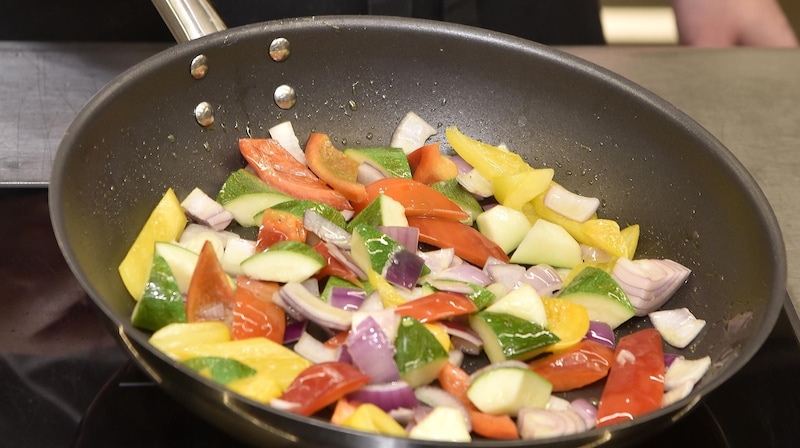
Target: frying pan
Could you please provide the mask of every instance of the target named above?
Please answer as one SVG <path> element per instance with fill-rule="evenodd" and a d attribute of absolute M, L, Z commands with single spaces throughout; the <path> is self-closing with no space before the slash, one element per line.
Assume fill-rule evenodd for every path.
<path fill-rule="evenodd" d="M 390 438 L 335 427 L 321 420 L 296 416 L 241 397 L 169 359 L 148 343 L 149 333 L 133 328 L 129 319 L 134 304 L 119 278 L 117 267 L 150 211 L 170 186 L 182 198 L 196 186 L 213 195 L 230 172 L 245 165 L 235 146 L 239 137 L 265 137 L 268 128 L 289 118 L 302 139 L 313 130 L 329 133 L 338 146 L 387 146 L 392 130 L 408 111 L 414 111 L 441 130 L 432 140 L 444 143 L 443 126 L 456 125 L 466 134 L 490 143 L 504 143 L 534 165 L 554 167 L 557 181 L 580 194 L 602 198 L 600 214 L 623 224 L 640 223 L 642 231 L 637 257 L 672 258 L 694 271 L 668 307 L 687 307 L 709 324 L 696 341 L 681 353 L 692 359 L 709 355 L 714 365 L 688 398 L 633 421 L 572 436 L 543 441 L 473 441 L 475 447 L 625 445 L 650 436 L 681 417 L 749 361 L 773 327 L 785 294 L 786 260 L 779 226 L 764 194 L 736 158 L 704 129 L 670 104 L 628 80 L 552 48 L 494 32 L 445 23 L 398 18 L 338 16 L 282 20 L 221 31 L 177 45 L 133 67 L 108 84 L 85 105 L 67 131 L 55 157 L 49 193 L 52 222 L 57 239 L 68 264 L 97 307 L 104 322 L 135 363 L 177 400 L 210 422 L 249 444 L 265 446 L 419 447 L 444 446 L 448 443 Z M 281 36 L 292 45 L 289 58 L 279 63 L 269 57 L 269 44 Z M 273 94 L 281 84 L 294 88 L 297 102 L 289 110 L 278 107 Z M 212 125 L 198 125 L 194 111 L 204 101 L 215 118 Z M 202 53 L 209 69 L 201 80 L 190 74 L 191 62 Z M 634 319 L 618 329 L 618 337 L 649 325 L 647 319 Z M 597 399 L 600 386 L 577 393 Z"/>

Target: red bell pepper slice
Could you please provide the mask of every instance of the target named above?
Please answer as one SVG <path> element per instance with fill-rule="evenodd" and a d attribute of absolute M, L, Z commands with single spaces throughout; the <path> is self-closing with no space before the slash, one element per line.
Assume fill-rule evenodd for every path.
<path fill-rule="evenodd" d="M 321 279 L 331 276 L 336 276 L 348 281 L 358 286 L 363 286 L 361 281 L 356 274 L 337 259 L 332 256 L 327 246 L 323 241 L 319 241 L 311 247 L 320 254 L 326 261 L 326 265 L 314 274 L 314 278 Z"/>
<path fill-rule="evenodd" d="M 428 322 L 432 322 L 456 316 L 477 312 L 477 307 L 470 299 L 463 294 L 445 291 L 438 291 L 434 293 L 397 305 L 394 309 L 396 315 L 413 317 L 423 323 Z"/>
<path fill-rule="evenodd" d="M 285 311 L 272 301 L 272 296 L 278 292 L 280 285 L 275 282 L 261 281 L 241 275 L 236 277 L 237 287 L 234 297 L 232 322 L 231 327 L 231 338 L 235 340 L 257 337 L 264 337 L 279 344 L 283 343 L 286 324 Z"/>
<path fill-rule="evenodd" d="M 440 144 L 436 142 L 421 147 L 410 153 L 407 157 L 409 164 L 413 174 L 412 178 L 417 181 L 429 185 L 437 182 L 455 178 L 459 173 L 458 168 L 454 162 L 439 151 Z"/>
<path fill-rule="evenodd" d="M 602 427 L 629 420 L 660 408 L 663 400 L 665 367 L 663 353 L 662 338 L 656 329 L 648 328 L 625 336 L 619 339 L 612 365 L 599 404 L 597 418 L 597 426 Z"/>
<path fill-rule="evenodd" d="M 370 377 L 350 364 L 339 362 L 324 362 L 309 366 L 298 375 L 283 393 L 281 399 L 297 405 L 290 410 L 301 415 L 308 416 L 335 402 L 340 398 L 359 389 L 369 381 Z"/>
<path fill-rule="evenodd" d="M 339 210 L 351 210 L 352 206 L 348 200 L 338 192 L 330 188 L 321 180 L 305 165 L 299 161 L 280 145 L 275 139 L 239 139 L 239 150 L 252 168 L 256 170 L 259 177 L 272 187 L 297 199 L 306 199 L 327 204 Z"/>
<path fill-rule="evenodd" d="M 309 167 L 319 178 L 350 201 L 359 202 L 366 200 L 367 194 L 365 187 L 357 182 L 359 163 L 347 155 L 335 148 L 327 135 L 319 132 L 315 132 L 310 134 L 305 147 L 306 160 Z"/>
<path fill-rule="evenodd" d="M 459 221 L 470 217 L 461 207 L 441 193 L 422 183 L 408 178 L 383 178 L 366 185 L 367 197 L 366 201 L 354 204 L 357 212 L 374 200 L 382 193 L 402 204 L 405 208 L 406 217 L 428 216 L 444 218 Z"/>
<path fill-rule="evenodd" d="M 593 383 L 607 376 L 614 357 L 614 352 L 611 348 L 590 340 L 583 340 L 573 347 L 529 362 L 530 368 L 552 383 L 554 392 L 574 390 Z"/>
<path fill-rule="evenodd" d="M 487 238 L 476 229 L 457 221 L 432 217 L 407 217 L 408 225 L 419 229 L 419 242 L 432 245 L 441 248 L 453 248 L 459 257 L 477 266 L 482 267 L 490 256 L 508 263 L 509 257 L 497 244 Z"/>
<path fill-rule="evenodd" d="M 211 320 L 217 320 L 230 322 L 234 298 L 234 292 L 228 278 L 219 261 L 211 243 L 206 241 L 201 250 L 187 291 L 186 310 L 188 322 L 197 322 Z M 216 308 L 221 306 L 222 313 Z"/>
<path fill-rule="evenodd" d="M 281 241 L 297 241 L 306 242 L 307 233 L 304 227 L 302 218 L 286 211 L 267 208 L 263 213 L 256 241 L 256 251 L 260 252 L 265 250 L 274 244 Z"/>

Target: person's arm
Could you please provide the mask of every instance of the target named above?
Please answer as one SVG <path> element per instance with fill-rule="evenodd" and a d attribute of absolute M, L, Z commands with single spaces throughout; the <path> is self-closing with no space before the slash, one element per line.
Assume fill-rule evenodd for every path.
<path fill-rule="evenodd" d="M 701 46 L 732 46 L 736 45 L 774 47 L 789 47 L 798 46 L 798 40 L 777 0 L 672 0 L 681 44 Z"/>

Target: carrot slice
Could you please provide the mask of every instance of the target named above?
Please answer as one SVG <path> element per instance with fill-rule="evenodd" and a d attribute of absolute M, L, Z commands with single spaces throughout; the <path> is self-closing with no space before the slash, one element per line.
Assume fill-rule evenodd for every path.
<path fill-rule="evenodd" d="M 273 302 L 272 297 L 279 290 L 279 284 L 275 282 L 261 281 L 242 275 L 236 277 L 237 287 L 234 297 L 233 315 L 231 327 L 231 338 L 235 340 L 257 337 L 264 337 L 282 345 L 285 331 L 285 313 L 283 309 Z"/>
<path fill-rule="evenodd" d="M 270 209 L 266 209 L 263 214 L 256 242 L 256 251 L 263 251 L 279 241 L 296 241 L 305 242 L 307 235 L 302 219 L 291 213 L 286 211 Z"/>
<path fill-rule="evenodd" d="M 351 210 L 352 206 L 342 194 L 330 188 L 321 180 L 305 165 L 296 159 L 275 140 L 271 139 L 239 139 L 239 149 L 241 153 L 262 180 L 272 187 L 297 199 L 306 199 L 325 203 L 339 210 Z"/>
<path fill-rule="evenodd" d="M 413 173 L 412 178 L 417 181 L 429 185 L 437 182 L 455 178 L 459 173 L 458 168 L 455 163 L 439 151 L 440 144 L 437 142 L 419 148 L 408 155 L 408 161 Z"/>
<path fill-rule="evenodd" d="M 357 182 L 359 162 L 335 148 L 327 134 L 315 132 L 310 134 L 305 147 L 305 155 L 309 168 L 323 181 L 350 201 L 359 202 L 366 200 L 367 194 L 365 187 Z"/>
<path fill-rule="evenodd" d="M 458 256 L 471 263 L 482 267 L 490 256 L 507 262 L 509 258 L 502 248 L 487 238 L 474 228 L 457 221 L 432 217 L 411 217 L 407 218 L 409 226 L 419 228 L 419 241 L 431 245 L 442 248 L 453 248 Z"/>
<path fill-rule="evenodd" d="M 354 205 L 358 212 L 375 199 L 382 193 L 401 203 L 405 208 L 406 217 L 417 217 L 422 216 L 443 218 L 458 221 L 468 218 L 469 216 L 461 207 L 441 193 L 422 183 L 408 178 L 385 178 L 370 183 L 366 187 L 368 197 L 366 201 Z"/>
<path fill-rule="evenodd" d="M 211 243 L 206 241 L 201 250 L 190 283 L 187 293 L 186 308 L 188 322 L 198 322 L 208 320 L 225 320 L 229 322 L 234 300 L 234 293 L 227 276 L 222 267 Z M 209 314 L 210 310 L 215 309 L 221 304 L 224 316 L 214 312 Z"/>

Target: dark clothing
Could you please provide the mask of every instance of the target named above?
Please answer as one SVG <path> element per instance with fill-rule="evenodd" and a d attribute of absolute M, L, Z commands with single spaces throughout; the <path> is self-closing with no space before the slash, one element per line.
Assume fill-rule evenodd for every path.
<path fill-rule="evenodd" d="M 318 15 L 390 15 L 439 20 L 476 26 L 510 34 L 551 45 L 588 45 L 604 43 L 597 0 L 304 0 L 211 0 L 228 27 L 275 19 Z M 156 11 L 150 0 L 12 0 L 0 16 L 0 40 L 83 41 L 171 41 L 172 37 Z"/>

